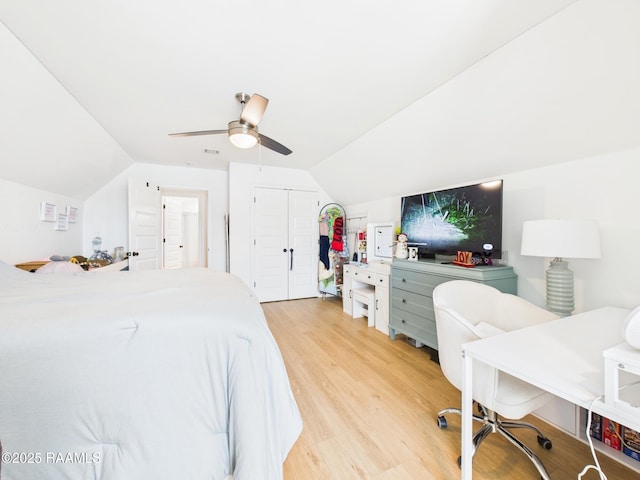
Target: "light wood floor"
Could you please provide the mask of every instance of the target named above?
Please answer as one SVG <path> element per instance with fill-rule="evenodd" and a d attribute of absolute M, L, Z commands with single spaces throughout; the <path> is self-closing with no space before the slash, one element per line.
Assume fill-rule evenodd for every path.
<path fill-rule="evenodd" d="M 281 349 L 304 423 L 303 431 L 284 464 L 284 480 L 343 480 L 358 479 L 381 480 L 452 479 L 461 478 L 456 461 L 460 446 L 460 416 L 448 415 L 449 428 L 437 428 L 436 415 L 441 408 L 460 405 L 460 393 L 447 382 L 425 348 L 416 349 L 401 338 L 393 341 L 373 328 L 367 328 L 365 319 L 354 319 L 343 313 L 339 299 L 330 297 L 263 304 L 269 325 Z M 527 431 L 516 432 L 540 457 L 554 480 L 575 479 L 584 466 L 593 462 L 586 445 L 534 417 L 527 417 L 528 421 L 539 426 L 553 442 L 553 449 L 548 451 L 537 445 L 535 433 Z M 538 479 L 539 475 L 527 458 L 496 433 L 484 441 L 474 459 L 474 480 Z M 609 480 L 640 479 L 640 475 L 601 455 L 599 459 Z M 598 480 L 599 476 L 592 470 L 583 479 Z"/>

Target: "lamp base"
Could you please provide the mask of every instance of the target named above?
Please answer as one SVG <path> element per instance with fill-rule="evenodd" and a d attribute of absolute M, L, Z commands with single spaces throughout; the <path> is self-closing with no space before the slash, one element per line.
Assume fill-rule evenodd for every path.
<path fill-rule="evenodd" d="M 568 262 L 564 261 L 560 258 L 556 258 L 550 262 L 550 265 L 546 272 L 546 286 L 547 306 L 549 310 L 561 316 L 566 316 L 570 315 L 574 309 L 574 274 L 568 267 Z"/>

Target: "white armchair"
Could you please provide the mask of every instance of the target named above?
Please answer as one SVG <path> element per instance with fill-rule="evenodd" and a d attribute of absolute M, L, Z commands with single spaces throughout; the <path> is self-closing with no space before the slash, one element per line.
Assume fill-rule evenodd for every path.
<path fill-rule="evenodd" d="M 440 364 L 446 379 L 461 391 L 462 385 L 462 365 L 461 346 L 465 343 L 558 318 L 558 316 L 517 296 L 503 293 L 492 287 L 471 281 L 455 280 L 438 285 L 433 292 L 433 299 L 438 339 Z M 549 476 L 542 463 L 533 451 L 507 430 L 514 428 L 531 428 L 537 433 L 539 444 L 548 450 L 553 446 L 537 427 L 526 422 L 506 421 L 502 419 L 517 420 L 541 407 L 551 398 L 548 393 L 485 365 L 479 363 L 474 365 L 473 396 L 481 414 L 473 417 L 484 424 L 473 437 L 473 456 L 482 441 L 491 433 L 499 432 L 524 453 L 532 461 L 543 479 L 548 480 Z M 460 408 L 448 408 L 438 413 L 438 424 L 442 429 L 447 427 L 445 415 L 449 413 L 461 414 Z"/>

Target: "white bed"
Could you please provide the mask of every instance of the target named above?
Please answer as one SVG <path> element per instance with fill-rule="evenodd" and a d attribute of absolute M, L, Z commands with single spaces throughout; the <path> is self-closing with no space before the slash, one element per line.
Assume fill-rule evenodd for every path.
<path fill-rule="evenodd" d="M 260 304 L 247 287 L 235 276 L 206 269 L 41 275 L 24 272 L 0 262 L 0 439 L 3 449 L 2 480 L 191 480 L 221 480 L 233 475 L 233 480 L 282 479 L 282 463 L 303 427 L 279 349 L 268 328 Z"/>

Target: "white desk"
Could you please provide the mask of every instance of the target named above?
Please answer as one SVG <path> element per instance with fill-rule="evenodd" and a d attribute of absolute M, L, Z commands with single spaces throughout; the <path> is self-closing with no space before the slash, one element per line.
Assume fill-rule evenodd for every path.
<path fill-rule="evenodd" d="M 603 351 L 623 342 L 622 325 L 630 310 L 605 306 L 599 309 L 487 338 L 463 345 L 462 438 L 462 480 L 472 480 L 472 432 L 473 396 L 472 387 L 473 361 L 479 361 L 536 386 L 583 408 L 589 408 L 594 400 L 604 394 L 604 364 Z M 640 430 L 640 416 L 607 406 L 603 399 L 593 404 L 593 411 L 636 430 Z"/>

